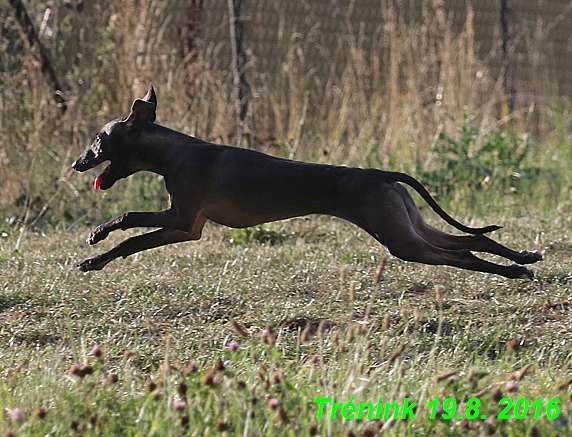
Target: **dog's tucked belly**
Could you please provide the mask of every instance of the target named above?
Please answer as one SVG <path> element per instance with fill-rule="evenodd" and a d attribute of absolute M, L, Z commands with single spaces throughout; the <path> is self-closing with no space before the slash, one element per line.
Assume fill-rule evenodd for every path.
<path fill-rule="evenodd" d="M 314 211 L 308 208 L 286 208 L 278 210 L 268 207 L 263 209 L 246 205 L 236 206 L 227 204 L 226 206 L 216 205 L 204 209 L 202 214 L 208 219 L 219 224 L 234 228 L 242 228 L 285 219 L 302 216 L 314 213 L 321 213 L 321 211 Z"/>

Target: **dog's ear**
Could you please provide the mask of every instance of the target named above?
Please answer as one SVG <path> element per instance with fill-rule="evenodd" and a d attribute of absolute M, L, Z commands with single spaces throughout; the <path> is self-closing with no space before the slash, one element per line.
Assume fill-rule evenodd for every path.
<path fill-rule="evenodd" d="M 132 106 L 130 115 L 124 120 L 127 124 L 128 129 L 140 128 L 144 123 L 148 122 L 153 123 L 156 118 L 157 97 L 154 90 L 151 85 L 149 90 L 143 99 L 136 99 Z"/>
<path fill-rule="evenodd" d="M 152 85 L 150 85 L 150 87 L 148 91 L 144 97 L 143 96 L 143 100 L 155 104 L 155 110 L 156 112 L 157 102 L 157 98 L 156 94 Z"/>

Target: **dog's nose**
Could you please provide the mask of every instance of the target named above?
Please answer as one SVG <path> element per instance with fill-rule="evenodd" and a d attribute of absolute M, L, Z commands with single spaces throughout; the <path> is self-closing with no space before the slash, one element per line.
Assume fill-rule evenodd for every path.
<path fill-rule="evenodd" d="M 74 170 L 81 172 L 85 171 L 93 167 L 96 157 L 94 153 L 91 149 L 88 149 L 82 153 L 71 165 Z"/>

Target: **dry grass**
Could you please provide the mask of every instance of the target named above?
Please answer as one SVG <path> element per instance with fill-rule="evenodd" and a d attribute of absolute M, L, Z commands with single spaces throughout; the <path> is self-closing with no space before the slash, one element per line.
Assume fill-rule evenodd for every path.
<path fill-rule="evenodd" d="M 54 435 L 67 435 L 70 424 L 77 421 L 84 435 L 119 435 L 132 426 L 136 435 L 161 435 L 165 432 L 182 432 L 181 418 L 190 414 L 194 427 L 186 435 L 215 435 L 216 420 L 228 421 L 235 435 L 241 435 L 247 425 L 253 434 L 278 435 L 307 433 L 316 425 L 320 435 L 338 435 L 348 428 L 357 433 L 365 426 L 383 426 L 383 422 L 317 418 L 317 397 L 334 397 L 337 402 L 375 402 L 379 396 L 396 402 L 406 394 L 419 405 L 415 420 L 396 423 L 397 435 L 437 435 L 446 428 L 451 435 L 477 435 L 488 427 L 502 433 L 516 426 L 518 436 L 532 426 L 548 431 L 556 425 L 548 419 L 485 423 L 429 420 L 427 402 L 434 398 L 454 397 L 460 405 L 472 396 L 480 399 L 488 415 L 500 412 L 492 397 L 495 387 L 514 400 L 559 397 L 564 421 L 570 413 L 567 387 L 557 388 L 570 378 L 568 342 L 572 340 L 569 322 L 571 239 L 555 230 L 570 227 L 569 220 L 549 218 L 499 222 L 508 229 L 497 234 L 499 241 L 517 248 L 546 248 L 546 261 L 538 264 L 536 281 L 512 280 L 448 268 L 411 264 L 389 257 L 380 276 L 379 264 L 388 254 L 367 235 L 342 221 L 316 217 L 289 221 L 271 230 L 285 237 L 281 244 L 231 244 L 228 229 L 211 225 L 200 242 L 162 248 L 109 264 L 103 271 L 84 274 L 74 269 L 74 263 L 123 239 L 126 233 L 115 235 L 103 247 L 89 248 L 83 241 L 85 235 L 56 232 L 45 235 L 26 234 L 18 244 L 18 233 L 1 239 L 0 349 L 0 404 L 9 409 L 21 408 L 27 420 L 18 424 L 7 412 L 0 426 L 23 436 L 54 429 Z M 153 394 L 147 394 L 149 380 L 164 394 L 163 401 L 150 404 Z M 89 364 L 95 373 L 84 377 L 70 376 Z M 210 368 L 221 358 L 227 370 L 210 374 Z M 103 359 L 95 359 L 90 351 L 95 343 L 104 351 Z M 178 399 L 187 401 L 181 414 L 170 407 Z M 266 404 L 272 398 L 278 398 L 282 409 L 277 412 Z M 38 405 L 48 411 L 45 420 L 34 416 Z M 188 373 L 187 364 L 197 362 L 199 373 Z M 181 382 L 188 386 L 187 395 L 176 394 Z M 257 411 L 246 426 L 244 419 L 252 407 Z M 236 353 L 228 348 L 233 340 L 240 347 Z M 528 364 L 527 375 L 513 376 Z M 251 396 L 259 400 L 260 406 L 250 406 Z M 237 391 L 237 385 L 246 384 L 247 392 Z M 215 390 L 207 388 L 215 375 Z M 121 421 L 113 412 L 120 408 Z"/>

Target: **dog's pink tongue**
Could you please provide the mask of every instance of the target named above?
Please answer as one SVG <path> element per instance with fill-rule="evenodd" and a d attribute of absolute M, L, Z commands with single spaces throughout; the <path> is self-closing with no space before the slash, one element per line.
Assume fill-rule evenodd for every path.
<path fill-rule="evenodd" d="M 103 173 L 97 177 L 94 182 L 94 186 L 95 190 L 99 190 L 100 189 Z"/>

